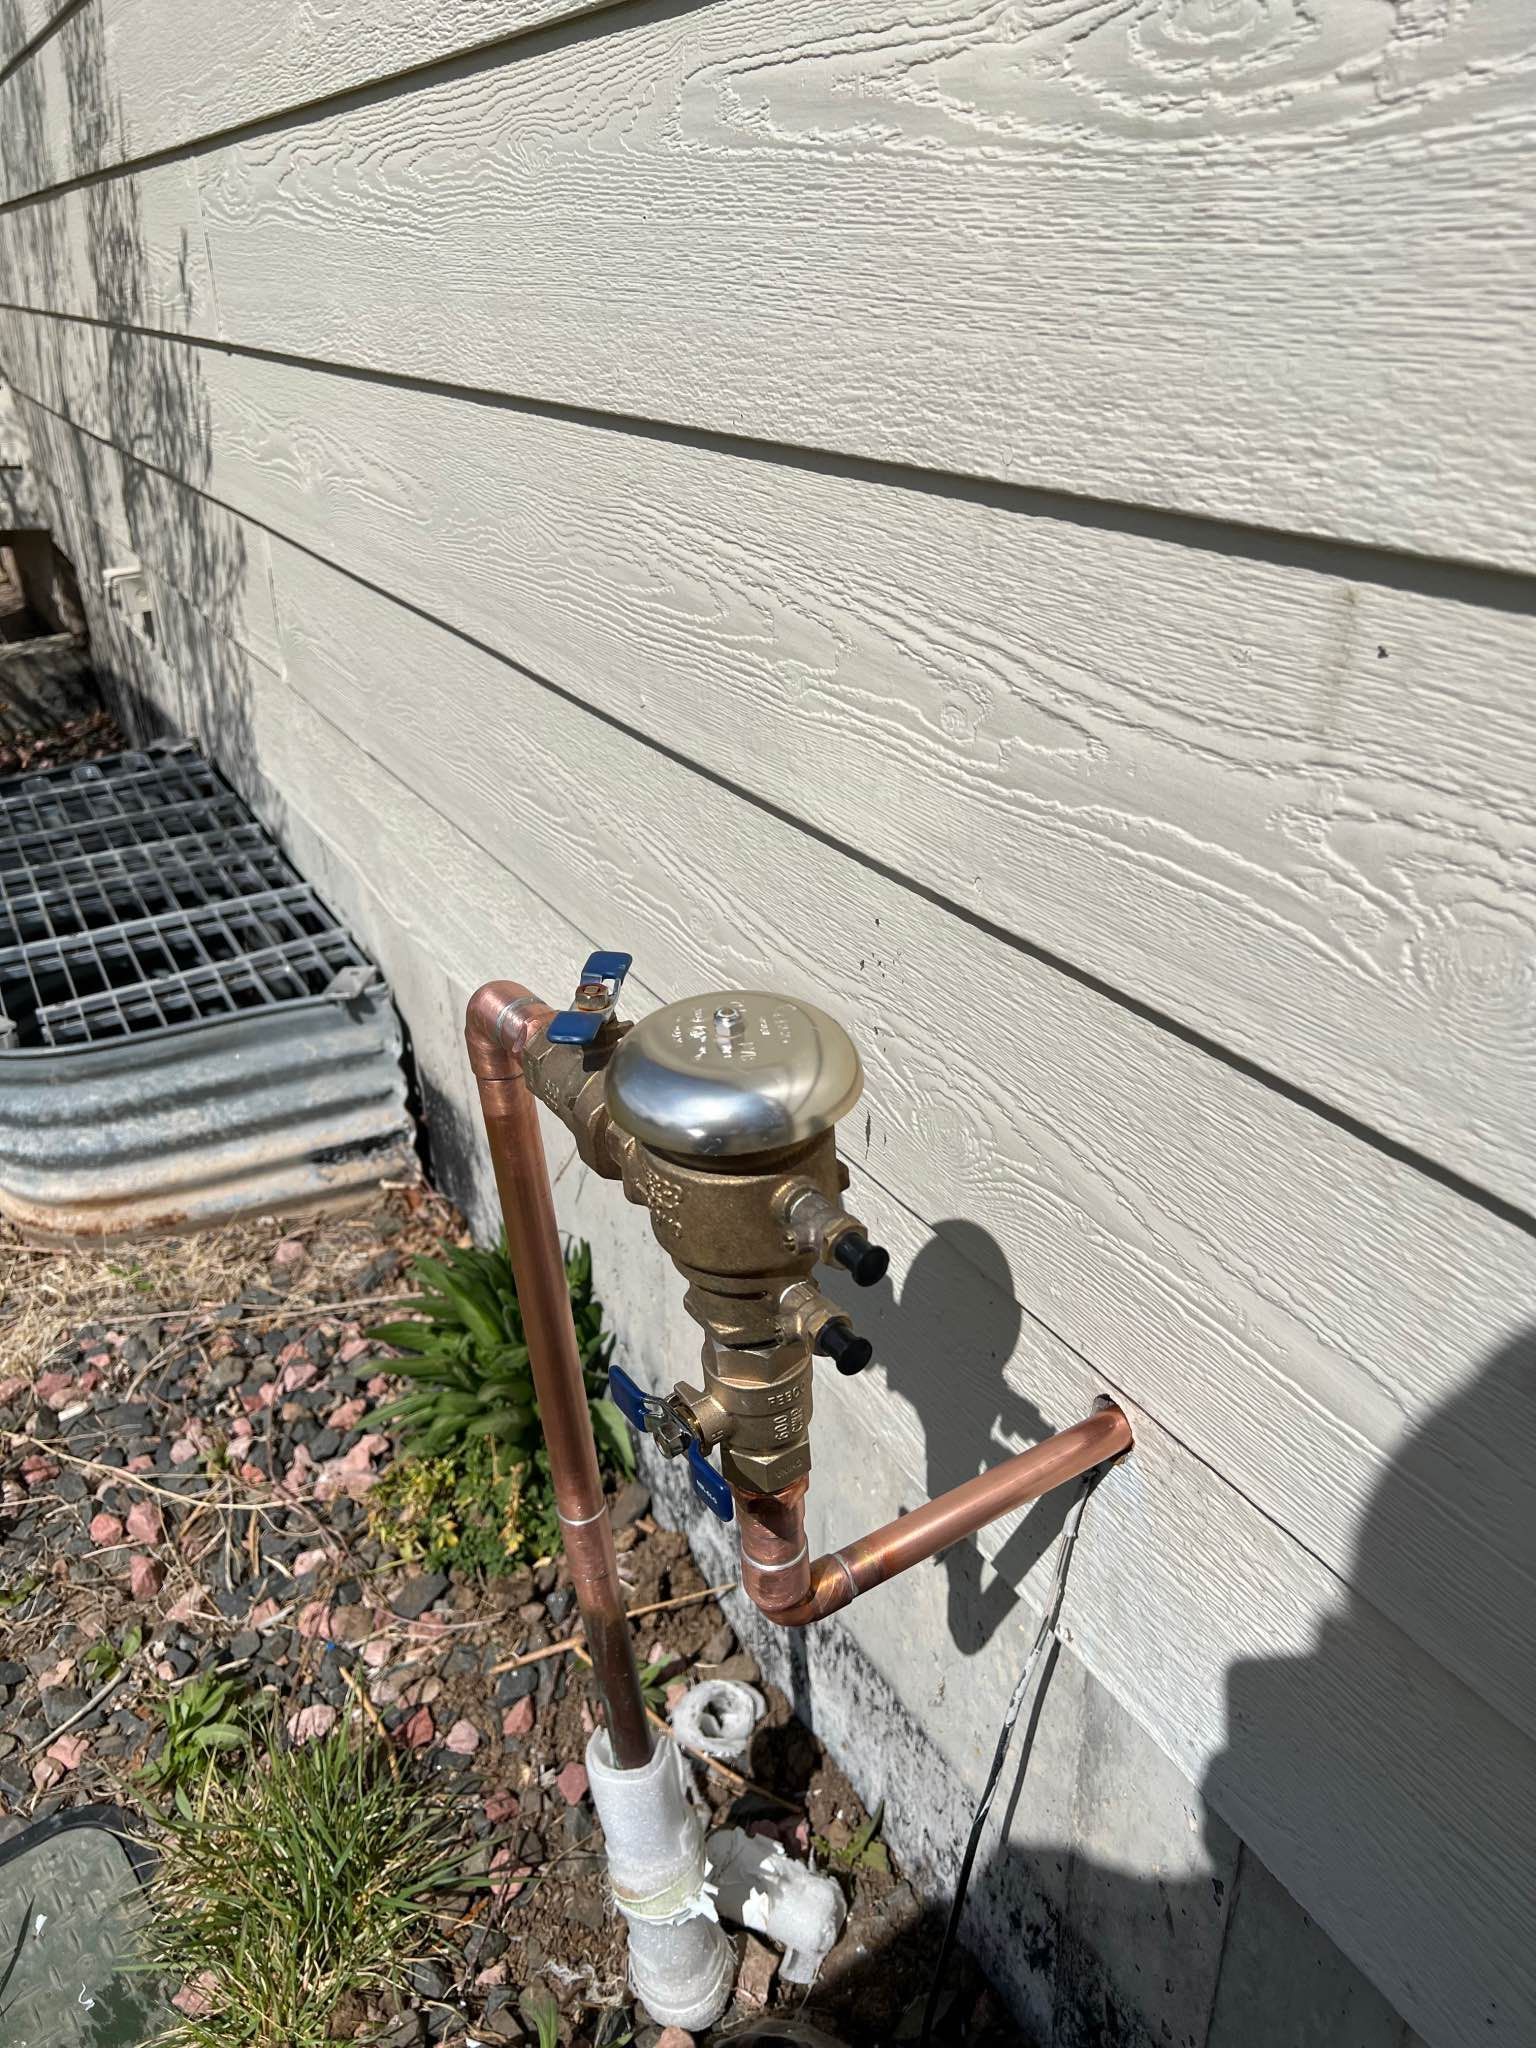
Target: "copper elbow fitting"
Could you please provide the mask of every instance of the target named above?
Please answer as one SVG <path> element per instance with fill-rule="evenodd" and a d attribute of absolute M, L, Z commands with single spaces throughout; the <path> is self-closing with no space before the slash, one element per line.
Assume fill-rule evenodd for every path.
<path fill-rule="evenodd" d="M 1089 1472 L 1132 1449 L 1132 1427 L 1120 1409 L 1108 1401 L 1085 1419 L 839 1550 L 809 1563 L 804 1528 L 805 1481 L 774 1496 L 737 1494 L 741 1536 L 741 1586 L 767 1618 L 782 1626 L 799 1627 L 826 1618 L 865 1592 L 938 1553 L 1010 1511 Z"/>

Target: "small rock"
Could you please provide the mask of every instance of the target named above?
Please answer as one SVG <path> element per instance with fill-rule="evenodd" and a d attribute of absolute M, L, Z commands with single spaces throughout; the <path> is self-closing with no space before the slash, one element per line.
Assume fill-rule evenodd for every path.
<path fill-rule="evenodd" d="M 428 1573 L 418 1575 L 407 1581 L 390 1603 L 396 1615 L 408 1619 L 418 1619 L 448 1590 L 449 1581 L 446 1573 Z"/>
<path fill-rule="evenodd" d="M 135 1543 L 152 1546 L 164 1540 L 164 1521 L 159 1507 L 153 1500 L 142 1499 L 135 1502 L 128 1512 L 125 1525 L 128 1536 Z"/>
<path fill-rule="evenodd" d="M 533 1665 L 521 1665 L 502 1673 L 496 1683 L 494 1697 L 497 1705 L 506 1707 L 535 1692 L 538 1681 L 538 1667 Z"/>
<path fill-rule="evenodd" d="M 761 1676 L 759 1665 L 749 1653 L 742 1651 L 724 1660 L 712 1669 L 712 1677 L 743 1682 L 752 1685 L 760 1682 Z"/>
<path fill-rule="evenodd" d="M 420 2048 L 426 2037 L 425 2023 L 421 2014 L 416 2012 L 408 2012 L 391 2021 L 383 2033 L 371 2036 L 378 2048 Z"/>
<path fill-rule="evenodd" d="M 555 1779 L 556 1788 L 569 1805 L 577 1805 L 588 1793 L 588 1775 L 583 1764 L 574 1760 L 565 1765 Z"/>
<path fill-rule="evenodd" d="M 66 1686 L 59 1686 L 42 1691 L 40 1702 L 45 1721 L 50 1728 L 57 1728 L 82 1710 L 89 1696 L 83 1689 Z"/>
<path fill-rule="evenodd" d="M 481 1740 L 479 1730 L 465 1717 L 455 1722 L 444 1739 L 444 1747 L 455 1756 L 468 1757 L 478 1749 Z"/>
<path fill-rule="evenodd" d="M 429 1961 L 415 1963 L 408 1971 L 408 1980 L 415 1994 L 427 2000 L 443 2000 L 450 1989 L 450 1981 L 446 1972 L 438 1965 Z"/>
<path fill-rule="evenodd" d="M 651 1498 L 649 1488 L 637 1479 L 627 1483 L 617 1495 L 610 1510 L 611 1525 L 616 1531 L 634 1522 L 647 1512 Z"/>
<path fill-rule="evenodd" d="M 716 1629 L 701 1648 L 697 1661 L 704 1665 L 715 1666 L 721 1664 L 732 1655 L 736 1640 L 734 1632 L 728 1623 Z"/>
<path fill-rule="evenodd" d="M 778 1968 L 779 1958 L 772 1949 L 751 1932 L 745 1934 L 743 1952 L 736 1983 L 736 1995 L 743 2006 L 760 2011 L 767 2005 L 773 1978 Z"/>
<path fill-rule="evenodd" d="M 432 1743 L 437 1735 L 430 1707 L 424 1705 L 416 1709 L 402 1725 L 401 1736 L 406 1746 L 412 1749 L 421 1749 Z"/>
<path fill-rule="evenodd" d="M 655 2048 L 694 2048 L 694 2037 L 682 2028 L 668 2025 L 656 2038 Z"/>
<path fill-rule="evenodd" d="M 88 1531 L 91 1542 L 99 1547 L 115 1547 L 123 1542 L 125 1534 L 125 1524 L 117 1516 L 104 1512 L 98 1512 L 92 1517 Z"/>
<path fill-rule="evenodd" d="M 502 1718 L 502 1730 L 504 1739 L 513 1740 L 522 1738 L 533 1730 L 535 1716 L 532 1696 L 525 1696 L 504 1712 Z"/>
<path fill-rule="evenodd" d="M 299 1709 L 288 1718 L 286 1725 L 291 1738 L 298 1746 L 326 1735 L 334 1728 L 338 1717 L 336 1707 L 325 1704 L 313 1704 Z"/>
<path fill-rule="evenodd" d="M 158 1561 L 145 1555 L 136 1553 L 129 1559 L 129 1589 L 133 1598 L 142 1601 L 152 1600 L 159 1592 L 165 1581 L 165 1567 Z"/>

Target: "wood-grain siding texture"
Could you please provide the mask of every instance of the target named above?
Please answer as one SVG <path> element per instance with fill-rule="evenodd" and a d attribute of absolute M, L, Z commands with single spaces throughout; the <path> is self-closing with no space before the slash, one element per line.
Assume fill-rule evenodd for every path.
<path fill-rule="evenodd" d="M 1505 564 L 1530 564 L 1530 21 L 1518 0 L 1401 13 L 1370 0 L 1218 11 L 1155 4 L 1034 11 L 973 3 L 920 20 L 872 0 L 840 0 L 807 13 L 791 0 L 721 0 L 715 6 L 610 8 L 418 80 L 303 113 L 180 160 L 12 210 L 0 294 L 16 303 L 169 326 L 265 348 L 1094 496 Z M 106 45 L 77 53 L 66 84 L 87 125 L 111 121 L 113 63 Z M 89 264 L 127 216 L 144 237 L 142 279 Z M 65 111 L 39 99 L 10 123 L 23 164 Z M 197 285 L 208 259 L 219 268 L 218 304 Z"/>
<path fill-rule="evenodd" d="M 1101 1791 L 1070 1813 L 1055 1779 L 1041 1793 L 1083 1867 L 1160 1870 L 1190 1907 L 1189 1952 L 1158 1991 L 1151 1892 L 1029 1878 L 1156 2030 L 1236 2044 L 1264 1970 L 1268 1869 L 1434 2048 L 1526 2039 L 1531 1759 L 1531 646 L 1529 465 L 1529 22 L 1515 6 L 1094 5 L 650 4 L 253 5 L 188 50 L 167 0 L 86 0 L 0 81 L 0 350 L 50 514 L 77 558 L 107 668 L 207 744 L 311 857 L 388 967 L 443 1117 L 468 1119 L 453 1009 L 475 980 L 510 970 L 559 993 L 587 943 L 632 945 L 641 1007 L 724 979 L 790 987 L 836 1009 L 867 1056 L 867 1112 L 849 1135 L 855 1197 L 894 1249 L 893 1285 L 860 1302 L 882 1369 L 820 1396 L 813 1539 L 835 1543 L 1114 1393 L 1135 1417 L 1139 1450 L 1100 1490 L 1074 1575 L 1060 1770 Z M 1051 1557 L 1036 1516 L 848 1619 L 874 1670 L 925 1712 L 958 1785 L 976 1779 L 1014 1670 L 995 1629 L 1039 1610 Z M 652 1376 L 674 1372 L 682 1327 L 637 1220 L 586 1207 L 614 1317 Z M 1179 1797 L 1117 1782 L 1137 1727 L 1209 1811 L 1204 1850 L 1175 1849 Z M 156 649 L 102 602 L 92 575 L 131 550 L 155 592 Z M 1013 1990 L 1065 2048 L 1060 1984 L 1021 1957 Z M 0 0 L 0 69 L 39 7 Z M 1338 1979 L 1371 2048 L 1401 2034 Z M 1264 1864 L 1230 1929 L 1242 1841 Z"/>

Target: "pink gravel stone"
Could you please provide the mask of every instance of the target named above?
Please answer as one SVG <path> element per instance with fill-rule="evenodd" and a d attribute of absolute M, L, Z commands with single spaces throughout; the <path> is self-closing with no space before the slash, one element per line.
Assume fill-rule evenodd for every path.
<path fill-rule="evenodd" d="M 421 1706 L 401 1725 L 400 1736 L 406 1746 L 413 1749 L 426 1747 L 435 1740 L 436 1729 L 430 1706 Z"/>
<path fill-rule="evenodd" d="M 129 1509 L 126 1519 L 126 1532 L 133 1542 L 148 1545 L 157 1544 L 165 1539 L 164 1519 L 158 1506 L 153 1500 L 139 1500 Z"/>
<path fill-rule="evenodd" d="M 104 1511 L 94 1515 L 90 1523 L 88 1533 L 92 1544 L 103 1547 L 115 1546 L 124 1542 L 125 1526 L 122 1520 L 110 1513 Z"/>
<path fill-rule="evenodd" d="M 587 1795 L 589 1783 L 588 1775 L 583 1764 L 574 1760 L 563 1767 L 555 1779 L 555 1787 L 569 1806 L 577 1804 Z"/>
<path fill-rule="evenodd" d="M 318 1703 L 300 1708 L 288 1718 L 286 1725 L 292 1741 L 300 1745 L 328 1734 L 334 1727 L 338 1718 L 336 1708 L 328 1704 Z"/>
<path fill-rule="evenodd" d="M 165 1567 L 153 1558 L 136 1553 L 129 1560 L 129 1579 L 130 1591 L 135 1600 L 146 1601 L 153 1599 L 162 1588 L 165 1577 Z"/>
<path fill-rule="evenodd" d="M 312 1639 L 324 1639 L 330 1636 L 332 1624 L 332 1613 L 330 1605 L 324 1601 L 319 1600 L 306 1603 L 301 1609 L 296 1623 L 297 1631 L 301 1637 Z"/>
<path fill-rule="evenodd" d="M 505 1738 L 519 1738 L 531 1732 L 534 1725 L 534 1709 L 532 1697 L 526 1695 L 512 1706 L 504 1711 L 502 1718 L 502 1731 Z"/>
<path fill-rule="evenodd" d="M 444 1747 L 452 1754 L 466 1756 L 473 1754 L 479 1746 L 481 1737 L 478 1730 L 470 1720 L 462 1718 L 455 1722 L 444 1739 Z"/>

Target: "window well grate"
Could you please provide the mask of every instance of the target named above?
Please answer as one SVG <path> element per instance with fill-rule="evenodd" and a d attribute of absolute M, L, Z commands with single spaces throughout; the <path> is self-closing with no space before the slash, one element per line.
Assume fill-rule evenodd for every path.
<path fill-rule="evenodd" d="M 154 756 L 134 753 L 0 784 L 0 1006 L 11 1047 L 79 1047 L 323 996 L 343 971 L 372 979 L 371 964 L 208 764 L 189 751 Z"/>
<path fill-rule="evenodd" d="M 85 1242 L 369 1200 L 378 1181 L 412 1171 L 412 1128 L 406 1106 L 400 1025 L 380 974 L 213 767 L 188 746 L 161 747 L 0 782 L 0 1214 L 28 1233 Z"/>
<path fill-rule="evenodd" d="M 96 854 L 45 862 L 19 872 L 0 905 L 0 949 L 81 932 L 262 893 L 298 882 L 298 877 L 256 824 L 205 834 L 191 834 L 158 844 L 105 848 Z"/>

